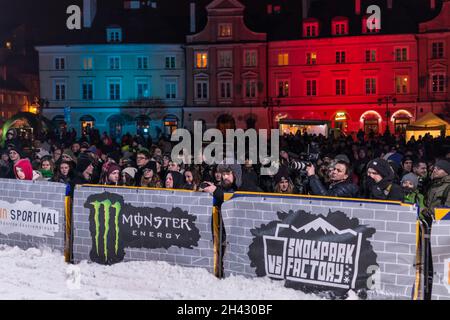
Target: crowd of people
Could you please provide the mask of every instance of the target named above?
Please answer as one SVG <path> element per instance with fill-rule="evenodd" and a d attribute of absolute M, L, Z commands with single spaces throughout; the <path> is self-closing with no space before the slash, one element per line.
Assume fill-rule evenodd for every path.
<path fill-rule="evenodd" d="M 25 141 L 19 138 L 15 129 L 11 129 L 7 132 L 0 159 L 0 178 L 27 180 L 47 180 L 71 185 L 73 190 L 75 185 L 88 184 L 193 190 L 212 193 L 221 202 L 226 192 L 245 191 L 284 194 L 295 194 L 402 201 L 419 205 L 422 218 L 430 218 L 435 207 L 450 206 L 450 137 L 434 138 L 428 135 L 408 141 L 402 136 L 365 134 L 361 131 L 355 136 L 327 137 L 309 135 L 305 133 L 287 134 L 280 137 L 280 155 L 276 164 L 278 171 L 272 175 L 260 175 L 261 164 L 254 164 L 248 158 L 245 164 L 189 165 L 170 158 L 174 143 L 163 137 L 154 142 L 148 137 L 125 135 L 119 141 L 115 141 L 104 132 L 102 136 L 94 129 L 90 135 L 77 140 L 74 130 L 63 135 L 46 137 L 32 141 Z"/>

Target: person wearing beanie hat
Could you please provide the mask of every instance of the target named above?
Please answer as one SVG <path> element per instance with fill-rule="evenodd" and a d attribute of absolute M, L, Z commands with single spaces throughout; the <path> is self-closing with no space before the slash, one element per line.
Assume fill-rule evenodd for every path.
<path fill-rule="evenodd" d="M 141 171 L 141 177 L 136 182 L 139 187 L 157 188 L 161 188 L 162 187 L 162 183 L 160 178 L 158 174 L 157 173 L 157 169 L 156 162 L 152 161 L 149 161 L 145 167 L 138 170 L 136 177 L 138 176 L 139 171 Z"/>
<path fill-rule="evenodd" d="M 122 184 L 125 186 L 134 186 L 136 185 L 135 181 L 135 177 L 137 172 L 137 169 L 133 167 L 125 167 L 127 168 L 123 169 L 121 174 L 122 178 Z"/>
<path fill-rule="evenodd" d="M 432 181 L 427 194 L 426 201 L 426 206 L 428 209 L 430 214 L 433 215 L 435 208 L 444 207 L 450 207 L 450 167 L 450 162 L 447 160 L 438 160 L 434 166 L 431 176 Z"/>
<path fill-rule="evenodd" d="M 19 160 L 17 163 L 14 164 L 14 172 L 16 179 L 21 180 L 29 180 L 29 181 L 33 180 L 33 171 L 31 163 L 27 158 Z"/>
<path fill-rule="evenodd" d="M 403 201 L 404 197 L 403 191 L 401 187 L 394 183 L 394 172 L 388 161 L 381 158 L 378 158 L 371 161 L 367 164 L 367 174 L 369 178 L 367 181 L 368 184 L 369 196 L 372 199 L 385 200 L 392 200 Z"/>
<path fill-rule="evenodd" d="M 420 193 L 418 189 L 419 177 L 412 173 L 404 175 L 401 181 L 402 187 L 405 195 L 404 198 L 404 203 L 415 204 L 419 207 L 419 212 L 421 220 L 424 218 L 423 212 L 425 208 L 424 196 Z"/>
<path fill-rule="evenodd" d="M 289 174 L 289 170 L 287 166 L 281 165 L 277 173 L 274 177 L 275 187 L 274 186 L 274 191 L 275 193 L 286 194 L 297 194 L 298 192 L 295 187 L 291 179 Z"/>
<path fill-rule="evenodd" d="M 77 162 L 76 169 L 75 168 L 76 173 L 74 174 L 76 174 L 75 178 L 71 181 L 72 187 L 72 191 L 74 190 L 73 186 L 78 185 L 89 184 L 91 181 L 92 175 L 94 170 L 93 163 L 92 159 L 86 154 L 80 154 L 80 156 Z"/>
<path fill-rule="evenodd" d="M 111 163 L 108 168 L 106 172 L 106 178 L 104 184 L 109 185 L 116 185 L 116 186 L 120 184 L 120 174 L 121 170 L 120 166 L 114 163 Z"/>

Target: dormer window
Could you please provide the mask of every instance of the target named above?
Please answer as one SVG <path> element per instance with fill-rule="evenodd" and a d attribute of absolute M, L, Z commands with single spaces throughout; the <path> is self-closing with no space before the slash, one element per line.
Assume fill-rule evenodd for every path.
<path fill-rule="evenodd" d="M 110 43 L 118 43 L 122 42 L 122 29 L 119 27 L 110 27 L 112 28 L 107 28 L 107 42 Z"/>
<path fill-rule="evenodd" d="M 336 36 L 339 35 L 346 35 L 350 32 L 349 31 L 348 19 L 344 17 L 336 17 L 338 18 L 334 18 L 332 22 L 332 34 Z"/>
<path fill-rule="evenodd" d="M 366 34 L 375 33 L 379 33 L 381 29 L 380 28 L 380 21 L 374 18 L 370 20 L 369 20 L 367 16 L 362 18 L 362 33 Z"/>
<path fill-rule="evenodd" d="M 303 25 L 303 36 L 309 38 L 313 37 L 317 37 L 319 34 L 319 23 L 318 21 L 314 19 L 315 20 L 309 20 L 304 22 Z"/>

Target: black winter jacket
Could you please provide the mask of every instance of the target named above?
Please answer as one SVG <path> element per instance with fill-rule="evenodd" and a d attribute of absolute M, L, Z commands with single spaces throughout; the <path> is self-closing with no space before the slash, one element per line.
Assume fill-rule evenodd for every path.
<path fill-rule="evenodd" d="M 343 181 L 331 184 L 328 190 L 325 187 L 320 180 L 318 176 L 314 175 L 314 176 L 309 177 L 309 183 L 312 195 L 317 195 L 333 197 L 337 197 L 354 198 L 358 197 L 359 192 L 358 187 L 354 184 L 348 181 Z"/>

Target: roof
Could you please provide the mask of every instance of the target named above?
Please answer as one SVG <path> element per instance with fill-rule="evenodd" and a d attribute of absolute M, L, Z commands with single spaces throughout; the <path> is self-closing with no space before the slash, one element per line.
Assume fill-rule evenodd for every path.
<path fill-rule="evenodd" d="M 0 90 L 14 91 L 21 92 L 28 92 L 28 89 L 24 87 L 21 83 L 13 78 L 9 77 L 6 81 L 2 79 L 0 79 Z"/>
<path fill-rule="evenodd" d="M 449 128 L 450 128 L 450 124 L 446 121 L 437 115 L 431 112 L 429 112 L 413 123 L 412 122 L 411 126 L 418 127 L 433 127 L 444 126 L 444 125 Z"/>

